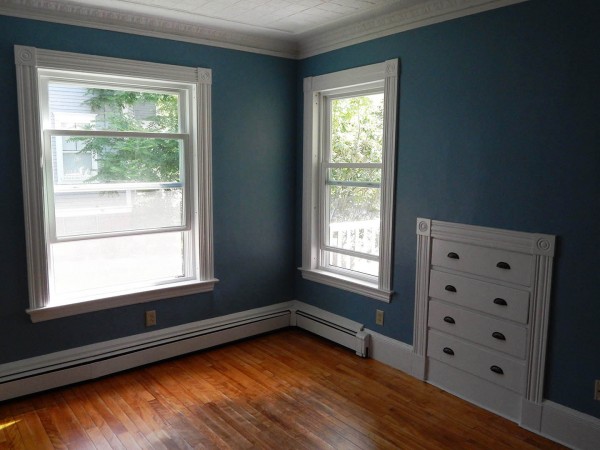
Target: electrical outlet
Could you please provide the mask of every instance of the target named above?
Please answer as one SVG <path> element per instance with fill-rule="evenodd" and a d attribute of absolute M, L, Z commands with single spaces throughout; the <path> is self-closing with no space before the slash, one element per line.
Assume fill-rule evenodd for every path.
<path fill-rule="evenodd" d="M 154 326 L 157 324 L 157 320 L 156 311 L 154 310 L 150 310 L 145 312 L 145 326 L 147 327 Z"/>
<path fill-rule="evenodd" d="M 595 400 L 599 400 L 600 402 L 600 380 L 595 380 L 595 384 L 594 397 Z"/>
<path fill-rule="evenodd" d="M 382 310 L 376 310 L 376 316 L 375 321 L 376 325 L 380 325 L 382 326 L 384 322 L 384 311 Z"/>

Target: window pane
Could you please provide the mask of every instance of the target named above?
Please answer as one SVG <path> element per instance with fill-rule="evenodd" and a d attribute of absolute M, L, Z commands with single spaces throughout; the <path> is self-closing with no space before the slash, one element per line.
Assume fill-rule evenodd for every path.
<path fill-rule="evenodd" d="M 333 181 L 345 181 L 367 183 L 381 183 L 381 169 L 363 169 L 349 168 L 343 167 L 345 168 L 336 168 L 328 170 L 328 180 Z"/>
<path fill-rule="evenodd" d="M 328 262 L 330 266 L 336 267 L 377 277 L 379 270 L 379 262 L 357 257 L 345 255 L 333 252 L 328 252 Z"/>
<path fill-rule="evenodd" d="M 96 292 L 116 292 L 130 286 L 142 283 L 149 285 L 184 276 L 183 261 L 183 232 L 177 232 L 111 238 L 59 243 L 51 246 L 54 289 L 54 293 L 60 301 L 67 297 L 92 295 Z"/>
<path fill-rule="evenodd" d="M 112 89 L 100 89 L 91 84 L 85 85 L 51 81 L 48 84 L 48 90 L 50 121 L 50 127 L 56 129 L 102 130 L 119 131 L 175 132 L 179 131 L 179 96 L 175 93 Z"/>
<path fill-rule="evenodd" d="M 380 189 L 376 188 L 350 187 L 340 186 L 328 186 L 329 213 L 328 236 L 330 246 L 375 255 L 379 255 L 380 209 Z"/>
<path fill-rule="evenodd" d="M 382 159 L 384 95 L 376 94 L 331 100 L 331 162 L 342 163 L 381 163 Z"/>
<path fill-rule="evenodd" d="M 183 141 L 175 139 L 147 138 L 130 138 L 87 136 L 51 136 L 53 175 L 56 184 L 122 183 L 131 182 L 139 183 L 150 182 L 177 182 L 181 181 L 180 169 L 183 152 Z M 87 162 L 78 168 L 79 173 L 75 176 L 66 171 L 64 161 L 66 153 L 78 155 Z"/>
<path fill-rule="evenodd" d="M 184 222 L 183 193 L 181 188 L 165 189 L 144 189 L 130 188 L 125 185 L 121 185 L 118 190 L 110 190 L 102 189 L 79 192 L 74 189 L 67 189 L 55 192 L 55 212 L 56 234 L 58 238 L 123 231 L 144 230 L 178 226 L 182 226 Z"/>
<path fill-rule="evenodd" d="M 54 182 L 54 209 L 56 224 L 56 234 L 58 238 L 72 236 L 122 231 L 143 230 L 185 225 L 183 186 L 180 171 L 180 162 L 183 152 L 183 144 L 181 140 L 164 139 L 52 136 L 52 166 Z"/>
<path fill-rule="evenodd" d="M 90 177 L 92 172 L 94 169 L 93 159 L 91 154 L 80 153 L 76 152 L 63 152 L 62 169 L 60 172 L 60 178 L 59 182 L 72 184 L 80 182 Z"/>

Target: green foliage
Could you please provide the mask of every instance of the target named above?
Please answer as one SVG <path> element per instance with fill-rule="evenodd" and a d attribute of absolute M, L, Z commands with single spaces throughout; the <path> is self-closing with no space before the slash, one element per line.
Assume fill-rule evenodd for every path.
<path fill-rule="evenodd" d="M 157 182 L 180 181 L 180 142 L 173 139 L 162 139 L 158 133 L 156 138 L 81 137 L 71 138 L 84 144 L 81 153 L 92 154 L 98 164 L 97 173 L 88 179 L 87 182 Z M 179 125 L 178 99 L 177 95 L 103 89 L 87 89 L 88 98 L 85 103 L 97 114 L 96 121 L 86 129 L 117 131 L 164 132 L 174 133 L 178 131 Z"/>
<path fill-rule="evenodd" d="M 331 126 L 331 162 L 340 163 L 381 163 L 382 159 L 383 111 L 383 94 L 336 99 L 332 101 Z"/>
<path fill-rule="evenodd" d="M 330 162 L 337 163 L 370 163 L 377 164 L 382 162 L 383 122 L 383 94 L 371 95 L 338 99 L 331 101 L 331 153 Z M 330 185 L 329 190 L 329 216 L 331 223 L 378 219 L 380 206 L 380 189 L 375 187 L 355 187 Z M 328 179 L 334 181 L 368 183 L 381 183 L 381 169 L 339 167 L 329 171 Z"/>

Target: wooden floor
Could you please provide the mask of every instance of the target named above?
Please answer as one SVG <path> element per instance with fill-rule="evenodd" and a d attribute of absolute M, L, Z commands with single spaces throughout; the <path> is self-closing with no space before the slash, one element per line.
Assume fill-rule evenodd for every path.
<path fill-rule="evenodd" d="M 375 361 L 357 357 L 351 351 L 299 330 L 291 329 L 96 380 L 0 404 L 0 449 L 124 449 L 219 448 L 305 449 L 310 448 L 359 449 L 555 449 L 563 447 L 520 428 L 515 424 L 469 404 L 438 389 Z"/>

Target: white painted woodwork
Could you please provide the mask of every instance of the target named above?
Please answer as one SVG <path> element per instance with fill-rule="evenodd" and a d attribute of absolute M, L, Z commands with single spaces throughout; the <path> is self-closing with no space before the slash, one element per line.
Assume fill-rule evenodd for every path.
<path fill-rule="evenodd" d="M 478 275 L 527 286 L 530 284 L 532 265 L 532 259 L 530 255 L 485 247 L 435 239 L 433 243 L 431 266 L 438 266 L 458 271 L 462 273 Z M 511 268 L 507 270 L 496 266 L 501 263 L 509 264 Z M 452 253 L 459 255 L 459 259 L 453 259 L 447 256 Z"/>
<path fill-rule="evenodd" d="M 369 329 L 363 331 L 368 334 L 370 338 L 369 343 L 369 357 L 409 374 L 413 374 L 413 366 L 414 358 L 413 347 L 407 344 L 392 338 L 388 337 Z"/>
<path fill-rule="evenodd" d="M 539 425 L 541 415 L 536 405 L 542 404 L 546 344 L 553 258 L 555 245 L 555 236 L 482 227 L 418 218 L 417 223 L 417 275 L 415 297 L 414 353 L 423 366 L 422 371 L 426 380 L 491 410 L 534 427 Z"/>
<path fill-rule="evenodd" d="M 471 376 L 466 372 L 460 369 L 433 358 L 428 359 L 427 373 L 429 378 L 427 382 L 469 402 L 495 413 L 501 416 L 514 421 L 515 417 L 519 416 L 521 407 L 520 402 L 522 395 L 505 387 L 481 377 Z M 465 377 L 469 377 L 468 383 L 465 382 Z M 443 384 L 438 381 L 443 379 Z"/>
<path fill-rule="evenodd" d="M 298 326 L 347 347 L 364 358 L 369 354 L 369 335 L 362 324 L 298 301 L 291 301 L 273 305 L 140 334 L 8 363 L 0 364 L 0 401 L 98 377 L 191 352 L 227 343 L 290 326 Z"/>
<path fill-rule="evenodd" d="M 430 301 L 428 327 L 468 340 L 522 359 L 526 357 L 527 345 L 527 330 L 526 326 L 502 319 L 500 319 L 465 308 L 459 307 L 432 299 Z M 501 338 L 495 338 L 493 333 L 501 333 Z M 452 323 L 448 323 L 448 319 L 452 319 Z"/>
<path fill-rule="evenodd" d="M 427 356 L 455 367 L 465 372 L 465 381 L 472 379 L 469 374 L 482 378 L 519 393 L 524 392 L 525 368 L 524 361 L 513 358 L 491 351 L 482 346 L 438 332 L 431 329 L 428 335 L 428 345 Z M 492 371 L 490 367 L 499 367 L 504 373 L 499 374 Z M 443 349 L 450 349 L 455 353 L 451 355 L 445 353 Z M 435 381 L 443 387 L 443 376 Z"/>
<path fill-rule="evenodd" d="M 391 300 L 391 272 L 395 165 L 399 60 L 393 59 L 384 62 L 304 79 L 303 177 L 302 234 L 302 267 L 300 268 L 303 278 L 325 284 L 386 302 Z M 379 253 L 379 272 L 378 277 L 354 276 L 351 271 L 337 271 L 325 266 L 321 235 L 325 222 L 323 217 L 325 200 L 324 179 L 320 176 L 323 160 L 323 149 L 321 133 L 325 127 L 321 124 L 324 96 L 341 93 L 359 95 L 370 91 L 374 88 L 383 90 L 384 96 L 384 121 L 382 163 Z"/>
<path fill-rule="evenodd" d="M 545 400 L 542 404 L 541 422 L 539 434 L 543 435 L 574 449 L 589 450 L 597 450 L 600 442 L 600 419 L 588 415 L 553 402 Z"/>
<path fill-rule="evenodd" d="M 491 283 L 481 280 L 470 278 L 436 270 L 431 270 L 430 276 L 429 293 L 430 297 L 440 299 L 455 304 L 524 324 L 528 323 L 529 303 L 529 292 L 527 291 Z M 505 300 L 506 305 L 499 305 L 494 302 L 495 298 Z M 446 291 L 446 286 L 455 286 L 456 292 Z"/>
<path fill-rule="evenodd" d="M 210 291 L 218 280 L 214 277 L 212 221 L 211 96 L 212 74 L 210 69 L 177 66 L 48 50 L 16 45 L 14 49 L 17 80 L 26 235 L 30 307 L 28 312 L 34 322 L 150 301 Z M 186 264 L 191 266 L 185 279 L 175 281 L 168 287 L 164 285 L 148 286 L 119 293 L 106 298 L 93 298 L 67 304 L 50 304 L 48 238 L 45 227 L 45 219 L 48 215 L 44 202 L 44 191 L 45 177 L 43 167 L 42 125 L 40 121 L 40 109 L 39 83 L 40 71 L 55 70 L 92 73 L 96 76 L 109 75 L 133 83 L 142 82 L 146 79 L 153 83 L 167 83 L 188 87 L 196 97 L 197 110 L 190 112 L 189 131 L 196 151 L 187 173 L 193 174 L 193 186 L 188 187 L 191 197 L 190 206 L 198 220 L 192 225 L 186 245 L 192 250 Z"/>

